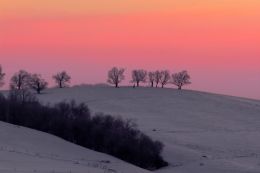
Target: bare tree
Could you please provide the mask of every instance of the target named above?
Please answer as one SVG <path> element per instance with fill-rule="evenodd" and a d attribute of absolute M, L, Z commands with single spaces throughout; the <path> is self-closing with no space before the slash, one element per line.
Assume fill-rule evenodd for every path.
<path fill-rule="evenodd" d="M 140 82 L 144 82 L 145 84 L 147 76 L 147 71 L 143 70 L 144 69 L 140 69 L 138 70 L 133 70 L 132 73 L 132 82 L 137 84 L 135 85 L 138 87 L 140 86 Z"/>
<path fill-rule="evenodd" d="M 16 90 L 14 89 L 18 90 L 22 90 L 30 88 L 29 87 L 30 74 L 26 71 L 24 70 L 20 70 L 20 71 L 14 74 L 11 79 L 10 84 L 10 88 Z"/>
<path fill-rule="evenodd" d="M 170 78 L 171 78 L 170 73 L 168 70 L 164 70 L 160 72 L 161 76 L 160 81 L 162 89 L 163 88 L 164 88 L 165 85 L 169 82 Z"/>
<path fill-rule="evenodd" d="M 155 87 L 154 86 L 156 79 L 156 73 L 154 72 L 149 72 L 148 74 L 150 85 L 151 83 L 151 87 Z"/>
<path fill-rule="evenodd" d="M 155 80 L 156 88 L 157 88 L 160 82 L 162 75 L 161 77 L 161 73 L 158 69 L 156 72 L 155 70 Z"/>
<path fill-rule="evenodd" d="M 111 84 L 115 85 L 116 89 L 117 88 L 119 87 L 119 83 L 121 83 L 125 78 L 124 74 L 125 70 L 126 69 L 122 68 L 113 67 L 112 69 L 108 71 L 108 78 L 107 82 Z"/>
<path fill-rule="evenodd" d="M 29 84 L 30 88 L 34 90 L 39 94 L 40 94 L 42 90 L 46 89 L 48 85 L 48 82 L 45 81 L 40 74 L 34 74 L 32 75 L 31 75 Z"/>
<path fill-rule="evenodd" d="M 0 64 L 0 86 L 1 88 L 4 84 L 4 81 L 5 73 L 3 73 L 2 66 Z"/>
<path fill-rule="evenodd" d="M 53 76 L 54 81 L 56 82 L 59 88 L 63 88 L 68 86 L 68 83 L 70 83 L 71 78 L 66 71 L 61 71 L 63 72 L 60 72 L 54 75 Z"/>
<path fill-rule="evenodd" d="M 185 71 L 182 71 L 178 73 L 173 74 L 172 76 L 173 84 L 177 86 L 180 91 L 182 88 L 182 86 L 186 85 L 191 84 L 190 80 L 190 76 L 187 71 L 183 70 Z"/>

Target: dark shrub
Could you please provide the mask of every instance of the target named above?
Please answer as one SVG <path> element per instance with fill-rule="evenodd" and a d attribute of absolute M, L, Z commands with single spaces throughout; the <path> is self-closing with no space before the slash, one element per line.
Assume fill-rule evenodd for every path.
<path fill-rule="evenodd" d="M 160 155 L 164 146 L 160 142 L 154 141 L 149 137 L 138 130 L 135 123 L 130 120 L 125 121 L 120 118 L 101 113 L 91 116 L 88 106 L 82 103 L 77 105 L 75 101 L 67 102 L 62 102 L 52 106 L 40 104 L 30 92 L 26 91 L 11 91 L 8 98 L 6 98 L 0 94 L 0 120 L 11 123 L 31 128 L 52 134 L 84 147 L 109 154 L 146 169 L 153 170 L 167 165 Z"/>

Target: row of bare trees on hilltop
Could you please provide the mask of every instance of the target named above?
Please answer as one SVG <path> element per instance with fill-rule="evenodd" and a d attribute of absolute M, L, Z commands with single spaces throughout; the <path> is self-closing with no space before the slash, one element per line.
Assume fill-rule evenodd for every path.
<path fill-rule="evenodd" d="M 141 83 L 148 83 L 152 87 L 160 87 L 164 88 L 165 85 L 171 83 L 175 85 L 180 89 L 185 85 L 190 84 L 190 76 L 187 71 L 182 71 L 177 73 L 171 74 L 168 70 L 154 71 L 149 72 L 145 70 L 141 69 L 137 69 L 132 71 L 131 81 L 129 82 L 133 83 L 134 87 L 139 87 Z M 39 74 L 32 74 L 24 70 L 20 70 L 20 71 L 15 73 L 11 78 L 10 83 L 10 90 L 25 90 L 30 89 L 34 90 L 39 94 L 48 87 L 48 82 Z M 125 69 L 123 68 L 114 67 L 108 71 L 108 78 L 107 83 L 114 85 L 117 89 L 120 83 L 122 83 L 125 78 Z M 70 80 L 71 82 L 71 77 L 66 71 L 62 71 L 52 76 L 53 79 L 59 88 L 63 88 L 69 86 Z M 4 85 L 4 79 L 5 75 L 0 64 L 0 87 Z"/>
<path fill-rule="evenodd" d="M 20 71 L 15 73 L 11 78 L 10 83 L 10 89 L 13 90 L 25 90 L 30 89 L 34 90 L 39 94 L 48 87 L 48 82 L 39 74 L 32 74 L 24 70 L 20 70 Z M 69 74 L 65 71 L 62 71 L 52 76 L 53 79 L 59 88 L 63 88 L 67 86 L 70 82 L 71 78 Z M 1 64 L 0 67 L 0 87 L 4 85 L 4 80 L 5 74 L 2 69 Z"/>
<path fill-rule="evenodd" d="M 170 74 L 169 70 L 161 70 L 151 71 L 149 72 L 143 69 L 137 69 L 132 71 L 132 78 L 130 82 L 134 83 L 134 87 L 139 87 L 141 82 L 142 83 L 149 83 L 151 87 L 158 87 L 159 85 L 163 88 L 165 87 L 164 86 L 170 83 L 171 83 L 177 86 L 180 91 L 184 85 L 192 84 L 191 83 L 190 79 L 192 78 L 190 76 L 186 70 L 181 71 L 181 72 Z M 107 82 L 113 85 L 117 88 L 118 88 L 120 83 L 125 79 L 125 69 L 123 68 L 113 67 L 108 73 L 108 78 Z"/>

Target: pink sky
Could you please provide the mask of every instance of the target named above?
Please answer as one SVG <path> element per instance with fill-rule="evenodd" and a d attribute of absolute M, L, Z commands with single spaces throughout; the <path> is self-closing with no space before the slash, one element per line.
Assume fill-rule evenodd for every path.
<path fill-rule="evenodd" d="M 8 82 L 11 75 L 20 69 L 25 69 L 32 72 L 42 73 L 49 81 L 52 74 L 63 69 L 67 70 L 73 76 L 73 84 L 86 83 L 98 83 L 105 82 L 107 70 L 113 66 L 121 66 L 127 68 L 128 82 L 131 70 L 135 68 L 144 68 L 148 70 L 161 69 L 168 69 L 173 72 L 185 69 L 191 73 L 193 84 L 187 88 L 193 89 L 254 98 L 260 99 L 260 10 L 258 9 L 260 2 L 255 0 L 213 0 L 209 2 L 205 0 L 192 0 L 185 2 L 163 0 L 159 2 L 152 0 L 148 2 L 144 0 L 127 0 L 123 2 L 116 0 L 107 1 L 99 0 L 97 2 L 77 0 L 73 4 L 69 1 L 50 0 L 42 1 L 23 0 L 23 4 L 17 0 L 12 1 L 2 0 L 0 4 L 0 61 L 7 75 L 6 82 Z"/>

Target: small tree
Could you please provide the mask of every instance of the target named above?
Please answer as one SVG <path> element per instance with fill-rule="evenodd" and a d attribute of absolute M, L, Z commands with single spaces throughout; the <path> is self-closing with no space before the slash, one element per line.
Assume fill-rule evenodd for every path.
<path fill-rule="evenodd" d="M 162 89 L 163 87 L 164 89 L 164 87 L 169 81 L 171 77 L 169 71 L 167 70 L 162 71 L 160 72 L 161 76 L 160 81 Z"/>
<path fill-rule="evenodd" d="M 4 84 L 4 81 L 5 73 L 3 73 L 2 66 L 0 64 L 0 86 L 1 88 Z"/>
<path fill-rule="evenodd" d="M 141 82 L 145 83 L 146 81 L 147 75 L 147 71 L 143 70 L 144 69 L 141 69 L 137 70 L 133 70 L 132 73 L 132 82 L 137 84 L 135 85 L 138 87 L 140 86 L 140 82 Z"/>
<path fill-rule="evenodd" d="M 24 70 L 20 70 L 20 71 L 14 74 L 11 79 L 10 84 L 10 88 L 12 89 L 21 90 L 28 89 L 29 87 L 30 74 Z"/>
<path fill-rule="evenodd" d="M 41 76 L 42 75 L 37 74 L 33 74 L 33 76 L 32 74 L 30 78 L 30 82 L 29 84 L 30 88 L 34 90 L 39 94 L 40 94 L 42 90 L 46 89 L 48 85 L 48 82 L 45 81 Z"/>
<path fill-rule="evenodd" d="M 68 86 L 68 82 L 69 84 L 71 79 L 71 76 L 68 75 L 66 71 L 61 71 L 63 72 L 60 72 L 53 76 L 54 81 L 55 81 L 59 88 L 63 88 Z"/>
<path fill-rule="evenodd" d="M 156 76 L 155 72 L 149 72 L 148 74 L 150 85 L 151 83 L 151 87 L 154 87 L 155 79 L 156 81 Z"/>
<path fill-rule="evenodd" d="M 156 72 L 155 70 L 155 80 L 156 88 L 157 88 L 160 82 L 162 75 L 161 77 L 161 73 L 158 69 Z"/>
<path fill-rule="evenodd" d="M 126 69 L 114 67 L 112 69 L 108 71 L 108 78 L 107 82 L 113 85 L 115 85 L 116 88 L 120 87 L 119 86 L 119 82 L 120 84 L 125 78 L 124 74 L 125 70 Z"/>
<path fill-rule="evenodd" d="M 173 84 L 177 86 L 180 91 L 182 88 L 182 86 L 186 85 L 191 84 L 190 80 L 190 76 L 187 71 L 183 70 L 185 71 L 182 71 L 178 73 L 173 74 L 172 76 Z"/>

